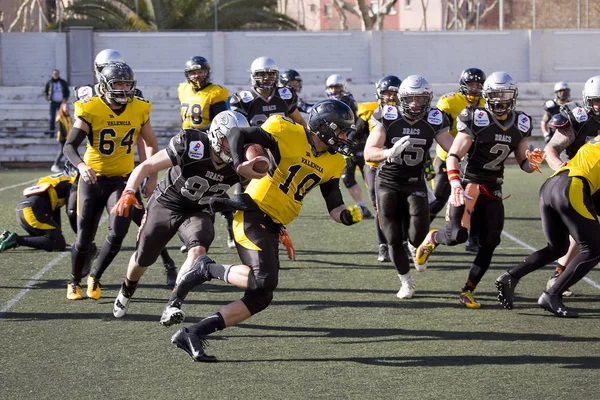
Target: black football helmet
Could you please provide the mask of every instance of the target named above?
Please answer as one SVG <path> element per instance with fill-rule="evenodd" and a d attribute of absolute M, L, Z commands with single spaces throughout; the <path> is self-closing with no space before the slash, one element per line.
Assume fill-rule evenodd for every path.
<path fill-rule="evenodd" d="M 99 75 L 99 92 L 108 100 L 117 104 L 125 104 L 132 100 L 134 96 L 136 83 L 133 71 L 125 62 L 112 62 L 105 65 Z M 114 87 L 119 84 L 127 84 L 129 88 L 116 88 Z"/>
<path fill-rule="evenodd" d="M 280 73 L 279 80 L 280 85 L 283 87 L 288 86 L 289 81 L 294 80 L 298 81 L 298 89 L 294 88 L 298 93 L 301 91 L 302 87 L 302 79 L 300 75 L 297 71 L 292 69 L 288 69 Z"/>
<path fill-rule="evenodd" d="M 334 99 L 326 99 L 314 104 L 308 116 L 308 125 L 311 131 L 317 135 L 328 147 L 330 154 L 339 153 L 350 156 L 354 143 L 346 139 L 341 139 L 338 135 L 341 133 L 345 133 L 347 137 L 356 130 L 354 123 L 355 118 L 354 114 L 349 106 L 341 101 Z"/>
<path fill-rule="evenodd" d="M 211 70 L 210 65 L 206 58 L 199 56 L 192 56 L 185 64 L 184 72 L 187 80 L 196 90 L 202 89 L 210 84 L 210 72 Z M 195 77 L 190 77 L 190 71 L 204 70 L 205 74 L 203 78 L 199 79 Z"/>
<path fill-rule="evenodd" d="M 475 68 L 466 68 L 461 74 L 459 82 L 459 92 L 465 96 L 470 103 L 478 102 L 481 95 L 481 90 L 486 79 L 486 75 L 481 69 Z M 478 93 L 469 92 L 467 84 L 471 82 L 476 82 L 480 84 Z"/>
<path fill-rule="evenodd" d="M 380 79 L 376 84 L 376 96 L 380 104 L 396 105 L 399 104 L 398 93 L 402 80 L 396 76 L 392 75 L 388 75 Z M 383 93 L 384 91 L 388 91 L 397 93 L 393 96 L 384 96 Z"/>

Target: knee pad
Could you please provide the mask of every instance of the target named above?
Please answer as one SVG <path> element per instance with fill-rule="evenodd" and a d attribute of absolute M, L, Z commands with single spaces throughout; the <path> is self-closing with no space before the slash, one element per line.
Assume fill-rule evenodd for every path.
<path fill-rule="evenodd" d="M 450 238 L 450 242 L 447 244 L 450 246 L 458 245 L 458 244 L 466 242 L 468 237 L 468 231 L 464 226 L 463 228 L 462 226 L 457 229 L 453 230 Z"/>
<path fill-rule="evenodd" d="M 271 302 L 273 298 L 273 291 L 257 290 L 249 290 L 241 300 L 245 305 L 248 309 L 251 314 L 252 315 L 256 314 L 261 311 L 267 308 Z"/>
<path fill-rule="evenodd" d="M 350 188 L 355 185 L 357 184 L 355 177 L 355 171 L 349 172 L 351 171 L 346 170 L 344 174 L 342 176 L 342 180 L 346 188 Z"/>
<path fill-rule="evenodd" d="M 247 287 L 249 291 L 268 291 L 272 292 L 276 289 L 278 282 L 278 278 L 272 274 L 268 274 L 263 278 L 257 280 L 255 276 L 252 272 L 249 274 Z"/>

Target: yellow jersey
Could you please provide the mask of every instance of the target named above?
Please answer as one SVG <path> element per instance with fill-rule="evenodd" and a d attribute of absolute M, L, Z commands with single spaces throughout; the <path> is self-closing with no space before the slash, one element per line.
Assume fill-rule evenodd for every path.
<path fill-rule="evenodd" d="M 150 102 L 139 97 L 134 97 L 132 101 L 120 112 L 113 110 L 98 95 L 74 102 L 75 116 L 87 122 L 89 126 L 88 141 L 83 159 L 86 164 L 93 168 L 98 175 L 110 177 L 117 176 L 125 176 L 131 173 L 134 167 L 134 147 L 141 128 L 149 121 L 151 106 Z"/>
<path fill-rule="evenodd" d="M 556 171 L 553 176 L 565 170 L 568 170 L 569 176 L 576 176 L 585 178 L 589 182 L 590 190 L 592 195 L 600 189 L 600 136 L 596 136 L 596 137 L 582 146 L 571 160 L 564 166 Z"/>
<path fill-rule="evenodd" d="M 212 122 L 210 116 L 210 106 L 220 102 L 226 102 L 228 98 L 228 89 L 215 84 L 211 84 L 201 90 L 195 91 L 191 83 L 183 82 L 178 85 L 178 97 L 181 104 L 181 109 L 182 129 L 192 128 L 197 129 L 208 125 Z"/>
<path fill-rule="evenodd" d="M 369 127 L 369 133 L 371 132 L 374 126 L 371 122 L 371 117 L 376 109 L 379 107 L 379 103 L 376 100 L 375 102 L 359 103 L 357 109 L 357 118 L 360 118 L 367 122 Z M 365 162 L 373 168 L 377 168 L 378 163 L 374 162 Z"/>
<path fill-rule="evenodd" d="M 458 134 L 456 124 L 458 115 L 462 112 L 463 109 L 472 104 L 467 100 L 466 96 L 458 92 L 451 92 L 440 97 L 436 105 L 437 108 L 446 113 L 450 121 L 450 129 L 449 133 L 454 137 Z M 446 161 L 447 153 L 439 144 L 436 147 L 436 156 L 440 158 L 441 160 Z M 484 100 L 481 96 L 477 105 L 480 107 L 484 106 Z"/>
<path fill-rule="evenodd" d="M 51 203 L 51 210 L 53 211 L 65 205 L 69 196 L 71 186 L 77 176 L 67 177 L 61 173 L 42 177 L 38 180 L 35 186 L 28 187 L 23 190 L 23 196 L 28 197 L 46 192 L 47 192 Z"/>
<path fill-rule="evenodd" d="M 340 178 L 346 164 L 343 156 L 337 153 L 333 154 L 327 152 L 314 156 L 305 128 L 286 117 L 272 114 L 260 127 L 273 136 L 278 145 L 279 155 L 279 161 L 275 169 L 263 178 L 251 180 L 245 192 L 250 195 L 257 205 L 277 223 L 288 224 L 298 216 L 305 196 L 315 187 L 332 179 Z"/>

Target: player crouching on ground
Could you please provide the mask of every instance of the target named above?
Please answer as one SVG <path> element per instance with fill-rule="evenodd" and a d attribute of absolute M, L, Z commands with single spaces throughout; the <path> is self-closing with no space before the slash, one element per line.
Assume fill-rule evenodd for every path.
<path fill-rule="evenodd" d="M 168 168 L 165 179 L 161 181 L 149 202 L 143 224 L 139 227 L 137 251 L 131 256 L 126 277 L 119 294 L 114 303 L 113 315 L 119 319 L 127 313 L 128 306 L 140 280 L 147 268 L 157 260 L 160 253 L 177 232 L 188 250 L 186 260 L 182 266 L 179 277 L 186 272 L 197 258 L 206 254 L 214 238 L 214 215 L 210 212 L 209 199 L 214 196 L 221 196 L 233 185 L 240 182 L 240 177 L 232 167 L 227 136 L 230 130 L 235 127 L 249 127 L 248 122 L 242 114 L 232 111 L 223 111 L 214 118 L 207 133 L 191 128 L 183 130 L 171 140 L 167 148 L 159 152 L 135 168 L 129 178 L 126 187 L 116 205 L 112 208 L 111 213 L 127 217 L 131 206 L 140 207 L 135 195 L 135 190 L 146 176 Z"/>
<path fill-rule="evenodd" d="M 309 130 L 287 118 L 279 115 L 270 116 L 261 127 L 233 129 L 228 137 L 234 165 L 237 172 L 251 180 L 244 194 L 237 196 L 230 203 L 239 203 L 234 219 L 234 233 L 239 255 L 243 264 L 225 265 L 217 263 L 205 256 L 199 257 L 187 274 L 181 276 L 176 289 L 188 290 L 194 286 L 215 278 L 244 289 L 245 293 L 242 299 L 221 307 L 219 311 L 196 324 L 181 329 L 173 335 L 171 341 L 186 352 L 195 361 L 215 361 L 216 357 L 205 355 L 204 350 L 206 336 L 220 330 L 236 325 L 268 307 L 278 283 L 279 264 L 278 249 L 280 226 L 289 223 L 298 216 L 305 197 L 312 189 L 319 185 L 330 215 L 335 222 L 352 225 L 363 219 L 359 207 L 345 207 L 339 185 L 339 181 L 346 162 L 343 155 L 349 153 L 350 145 L 346 136 L 354 130 L 354 115 L 347 105 L 337 100 L 329 99 L 315 104 L 309 115 Z M 252 161 L 243 161 L 244 145 L 248 142 L 257 143 L 270 150 L 274 162 L 267 174 L 254 172 Z M 214 198 L 215 206 L 227 201 Z"/>

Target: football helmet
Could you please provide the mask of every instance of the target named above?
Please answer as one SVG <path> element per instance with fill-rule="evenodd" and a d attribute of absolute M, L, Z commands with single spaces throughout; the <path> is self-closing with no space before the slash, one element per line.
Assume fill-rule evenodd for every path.
<path fill-rule="evenodd" d="M 279 80 L 279 70 L 274 60 L 271 58 L 262 56 L 254 60 L 251 65 L 251 83 L 254 88 L 258 88 L 264 90 L 272 90 L 277 84 Z"/>
<path fill-rule="evenodd" d="M 380 104 L 395 105 L 399 104 L 399 100 L 398 95 L 399 89 L 402 82 L 397 76 L 392 75 L 388 75 L 380 79 L 376 84 L 376 96 Z M 392 92 L 392 94 L 388 93 L 384 95 L 384 92 Z"/>
<path fill-rule="evenodd" d="M 518 89 L 517 84 L 508 72 L 498 71 L 491 74 L 484 83 L 482 91 L 482 95 L 485 101 L 485 108 L 490 112 L 497 116 L 507 115 L 514 110 L 516 104 L 516 100 L 518 96 Z"/>
<path fill-rule="evenodd" d="M 478 102 L 481 95 L 481 91 L 484 83 L 486 79 L 486 75 L 481 69 L 475 68 L 466 68 L 461 74 L 459 82 L 459 92 L 465 96 L 470 103 L 474 103 Z M 470 82 L 475 82 L 479 84 L 476 89 L 469 90 L 468 83 L 472 83 Z"/>
<path fill-rule="evenodd" d="M 423 77 L 419 75 L 410 75 L 402 81 L 399 90 L 399 98 L 402 111 L 405 117 L 411 120 L 417 120 L 423 118 L 429 110 L 433 95 L 432 85 Z"/>
<path fill-rule="evenodd" d="M 554 87 L 555 101 L 559 101 L 563 104 L 570 101 L 570 88 L 567 82 L 563 81 L 562 81 L 555 83 Z"/>
<path fill-rule="evenodd" d="M 194 56 L 186 61 L 184 71 L 187 82 L 191 84 L 196 90 L 202 89 L 210 84 L 210 72 L 211 70 L 210 65 L 207 59 L 201 56 Z M 197 71 L 202 69 L 204 72 L 204 76 L 198 76 L 191 71 Z"/>
<path fill-rule="evenodd" d="M 125 62 L 110 62 L 103 67 L 99 75 L 99 90 L 101 95 L 111 102 L 118 104 L 125 104 L 132 100 L 135 93 L 135 87 L 136 83 L 133 71 Z"/>
<path fill-rule="evenodd" d="M 346 80 L 342 75 L 337 74 L 333 74 L 328 77 L 326 81 L 326 92 L 328 97 L 339 99 L 342 95 L 344 93 L 347 91 Z"/>
<path fill-rule="evenodd" d="M 289 82 L 294 80 L 297 81 L 297 84 L 291 87 L 298 93 L 300 93 L 302 89 L 302 79 L 299 73 L 296 70 L 291 69 L 281 72 L 279 80 L 280 85 L 284 87 L 289 86 Z"/>
<path fill-rule="evenodd" d="M 227 110 L 219 113 L 212 121 L 207 134 L 209 138 L 211 146 L 216 155 L 224 162 L 228 163 L 232 162 L 229 145 L 226 141 L 227 136 L 231 128 L 236 127 L 242 128 L 250 126 L 245 116 L 236 111 Z"/>
<path fill-rule="evenodd" d="M 111 49 L 104 49 L 97 54 L 94 61 L 94 69 L 96 80 L 100 83 L 100 78 L 99 76 L 104 66 L 111 62 L 126 62 L 121 55 L 117 50 Z"/>
<path fill-rule="evenodd" d="M 600 100 L 600 75 L 588 78 L 585 84 L 582 92 L 583 98 L 584 108 L 587 112 L 592 114 L 596 117 L 600 116 L 600 105 L 595 107 L 593 103 L 594 100 Z"/>
<path fill-rule="evenodd" d="M 332 154 L 337 152 L 347 156 L 351 154 L 354 143 L 347 139 L 340 138 L 339 135 L 344 133 L 347 137 L 356 130 L 354 123 L 355 117 L 350 107 L 346 104 L 338 100 L 332 99 L 325 99 L 313 105 L 308 117 L 308 125 L 311 131 L 319 137 L 328 146 L 328 151 Z"/>

